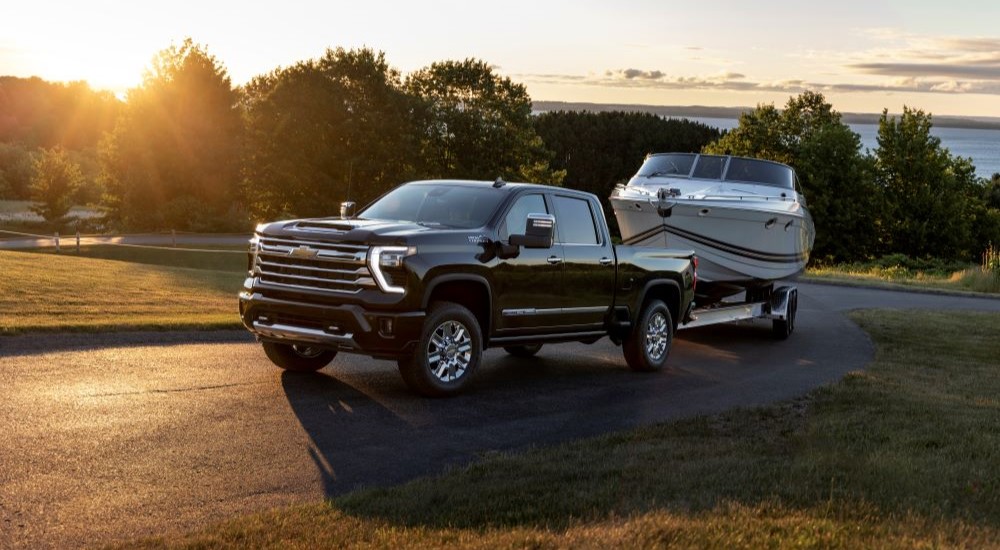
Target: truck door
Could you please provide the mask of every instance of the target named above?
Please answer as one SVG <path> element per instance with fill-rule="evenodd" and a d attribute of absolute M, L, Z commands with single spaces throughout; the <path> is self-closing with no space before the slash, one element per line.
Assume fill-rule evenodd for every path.
<path fill-rule="evenodd" d="M 563 285 L 560 290 L 563 301 L 563 323 L 575 330 L 597 330 L 601 328 L 614 298 L 616 267 L 615 255 L 599 205 L 594 201 L 579 197 L 555 194 L 553 198 L 556 219 L 557 241 L 563 248 Z"/>
<path fill-rule="evenodd" d="M 507 336 L 516 335 L 520 332 L 538 333 L 537 327 L 557 328 L 562 314 L 560 292 L 562 285 L 563 247 L 557 243 L 551 249 L 530 249 L 522 247 L 515 258 L 501 259 L 495 268 L 495 315 L 494 322 L 499 334 Z M 499 239 L 506 244 L 510 235 L 524 232 L 528 213 L 553 213 L 542 192 L 524 194 L 517 198 L 507 212 L 499 230 Z"/>

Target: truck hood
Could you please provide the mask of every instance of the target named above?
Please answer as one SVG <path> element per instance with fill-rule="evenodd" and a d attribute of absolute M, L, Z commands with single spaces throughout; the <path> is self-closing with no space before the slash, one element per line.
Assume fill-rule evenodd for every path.
<path fill-rule="evenodd" d="M 329 218 L 304 219 L 280 221 L 260 225 L 256 228 L 258 234 L 274 237 L 294 238 L 327 242 L 337 242 L 363 244 L 403 244 L 411 237 L 419 234 L 443 230 L 441 228 L 424 226 L 412 222 L 402 221 Z"/>

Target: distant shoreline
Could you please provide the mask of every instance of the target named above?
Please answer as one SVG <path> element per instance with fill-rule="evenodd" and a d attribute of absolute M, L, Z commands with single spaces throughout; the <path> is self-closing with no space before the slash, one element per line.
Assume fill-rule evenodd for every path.
<path fill-rule="evenodd" d="M 638 104 L 607 104 L 576 102 L 548 101 L 533 101 L 533 110 L 537 112 L 562 111 L 578 111 L 601 112 L 612 111 L 647 112 L 671 118 L 717 118 L 738 119 L 741 113 L 751 110 L 752 107 L 671 106 L 644 105 Z M 932 119 L 934 126 L 963 129 L 981 129 L 996 130 L 1000 129 L 1000 117 L 990 117 L 938 116 L 934 115 Z M 850 124 L 878 124 L 881 113 L 841 113 L 843 122 Z"/>

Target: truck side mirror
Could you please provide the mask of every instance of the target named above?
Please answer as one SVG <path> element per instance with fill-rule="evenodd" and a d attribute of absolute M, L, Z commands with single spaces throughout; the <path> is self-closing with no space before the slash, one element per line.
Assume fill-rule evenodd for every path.
<path fill-rule="evenodd" d="M 555 222 L 555 217 L 549 214 L 531 213 L 527 216 L 526 230 L 524 234 L 519 234 L 511 235 L 509 239 L 510 244 L 527 248 L 544 249 L 552 247 L 554 242 Z"/>
<path fill-rule="evenodd" d="M 340 204 L 340 215 L 341 219 L 347 219 L 353 217 L 356 203 L 352 201 L 345 201 Z"/>

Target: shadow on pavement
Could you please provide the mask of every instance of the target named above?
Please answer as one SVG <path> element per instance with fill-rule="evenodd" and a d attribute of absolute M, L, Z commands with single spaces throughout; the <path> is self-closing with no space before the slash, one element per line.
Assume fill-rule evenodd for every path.
<path fill-rule="evenodd" d="M 245 330 L 195 330 L 190 331 L 147 331 L 91 333 L 35 333 L 12 336 L 0 336 L 0 357 L 17 357 L 39 355 L 60 352 L 89 351 L 127 346 L 171 346 L 181 344 L 246 343 L 253 342 L 253 336 Z"/>

